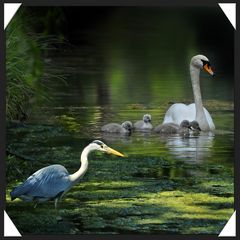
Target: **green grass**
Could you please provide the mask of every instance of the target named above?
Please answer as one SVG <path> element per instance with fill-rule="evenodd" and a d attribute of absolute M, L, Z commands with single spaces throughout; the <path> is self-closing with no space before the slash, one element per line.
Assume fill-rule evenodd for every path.
<path fill-rule="evenodd" d="M 34 102 L 39 101 L 49 101 L 50 98 L 46 86 L 46 82 L 52 79 L 60 81 L 64 81 L 64 76 L 50 62 L 44 63 L 45 59 L 49 51 L 54 49 L 53 43 L 60 44 L 60 40 L 53 36 L 49 35 L 45 35 L 46 33 L 38 34 L 35 30 L 34 22 L 35 23 L 41 20 L 37 17 L 30 16 L 29 12 L 25 8 L 21 8 L 10 22 L 6 29 L 6 78 L 7 82 L 6 87 L 6 114 L 7 120 L 21 120 L 24 116 L 30 112 Z"/>
<path fill-rule="evenodd" d="M 27 18 L 24 14 L 18 13 L 11 21 L 8 26 L 6 30 L 6 75 L 7 79 L 6 98 L 6 111 L 7 119 L 15 119 L 21 117 L 20 115 L 24 113 L 26 108 L 30 101 L 34 96 L 36 92 L 36 86 L 40 79 L 42 75 L 43 71 L 43 65 L 39 43 L 38 37 L 34 35 L 28 25 Z"/>

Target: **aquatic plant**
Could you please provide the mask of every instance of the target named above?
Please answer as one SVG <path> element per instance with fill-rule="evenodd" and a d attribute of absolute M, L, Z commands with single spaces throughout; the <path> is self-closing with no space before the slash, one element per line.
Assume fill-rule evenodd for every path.
<path fill-rule="evenodd" d="M 47 101 L 49 97 L 46 92 L 46 85 L 45 83 L 51 79 L 64 80 L 63 75 L 56 72 L 53 66 L 46 57 L 49 51 L 50 50 L 54 49 L 53 44 L 58 43 L 59 45 L 59 40 L 53 36 L 42 33 L 37 33 L 35 30 L 36 26 L 35 25 L 39 20 L 38 16 L 31 16 L 27 10 L 27 9 L 22 8 L 14 17 L 9 24 L 6 30 L 6 110 L 6 114 L 7 120 L 14 120 L 12 119 L 23 121 L 27 117 L 30 105 L 32 108 L 32 103 L 37 100 L 42 100 Z"/>
<path fill-rule="evenodd" d="M 26 23 L 26 18 L 23 14 L 19 13 L 12 20 L 8 26 L 6 30 L 6 78 L 7 82 L 6 89 L 6 113 L 7 119 L 17 119 L 22 120 L 22 119 L 26 113 L 25 110 L 26 106 L 33 97 L 36 90 L 36 84 L 39 80 L 42 74 L 42 69 L 43 65 L 39 46 L 37 37 L 30 33 Z"/>

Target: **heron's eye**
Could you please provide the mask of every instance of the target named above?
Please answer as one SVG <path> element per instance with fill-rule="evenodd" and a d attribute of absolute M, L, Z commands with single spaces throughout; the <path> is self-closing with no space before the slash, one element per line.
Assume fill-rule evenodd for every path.
<path fill-rule="evenodd" d="M 103 148 L 103 145 L 101 145 L 101 148 Z"/>

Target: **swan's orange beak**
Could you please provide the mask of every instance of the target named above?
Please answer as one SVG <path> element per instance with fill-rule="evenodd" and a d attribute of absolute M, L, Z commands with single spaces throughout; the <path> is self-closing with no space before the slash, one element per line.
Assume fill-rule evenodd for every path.
<path fill-rule="evenodd" d="M 210 66 L 207 64 L 205 64 L 204 67 L 205 71 L 207 72 L 212 76 L 214 76 L 214 73 Z"/>

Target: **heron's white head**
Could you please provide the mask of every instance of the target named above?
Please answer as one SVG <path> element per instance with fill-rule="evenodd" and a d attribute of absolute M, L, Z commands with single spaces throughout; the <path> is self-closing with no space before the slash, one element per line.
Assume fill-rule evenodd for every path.
<path fill-rule="evenodd" d="M 214 76 L 214 73 L 211 68 L 211 65 L 208 58 L 206 56 L 202 55 L 197 55 L 193 57 L 192 58 L 190 63 L 190 67 L 191 66 L 198 69 L 203 69 L 208 73 L 213 76 Z"/>
<path fill-rule="evenodd" d="M 149 114 L 145 114 L 143 117 L 143 121 L 146 123 L 151 122 L 151 115 Z"/>
<path fill-rule="evenodd" d="M 130 131 L 132 130 L 133 126 L 132 122 L 128 121 L 126 121 L 122 123 L 121 126 L 127 130 Z"/>
<path fill-rule="evenodd" d="M 125 156 L 121 153 L 107 146 L 106 144 L 99 140 L 95 140 L 89 144 L 89 146 L 92 151 L 96 150 L 97 151 L 106 152 L 106 153 L 115 155 L 123 157 Z"/>

